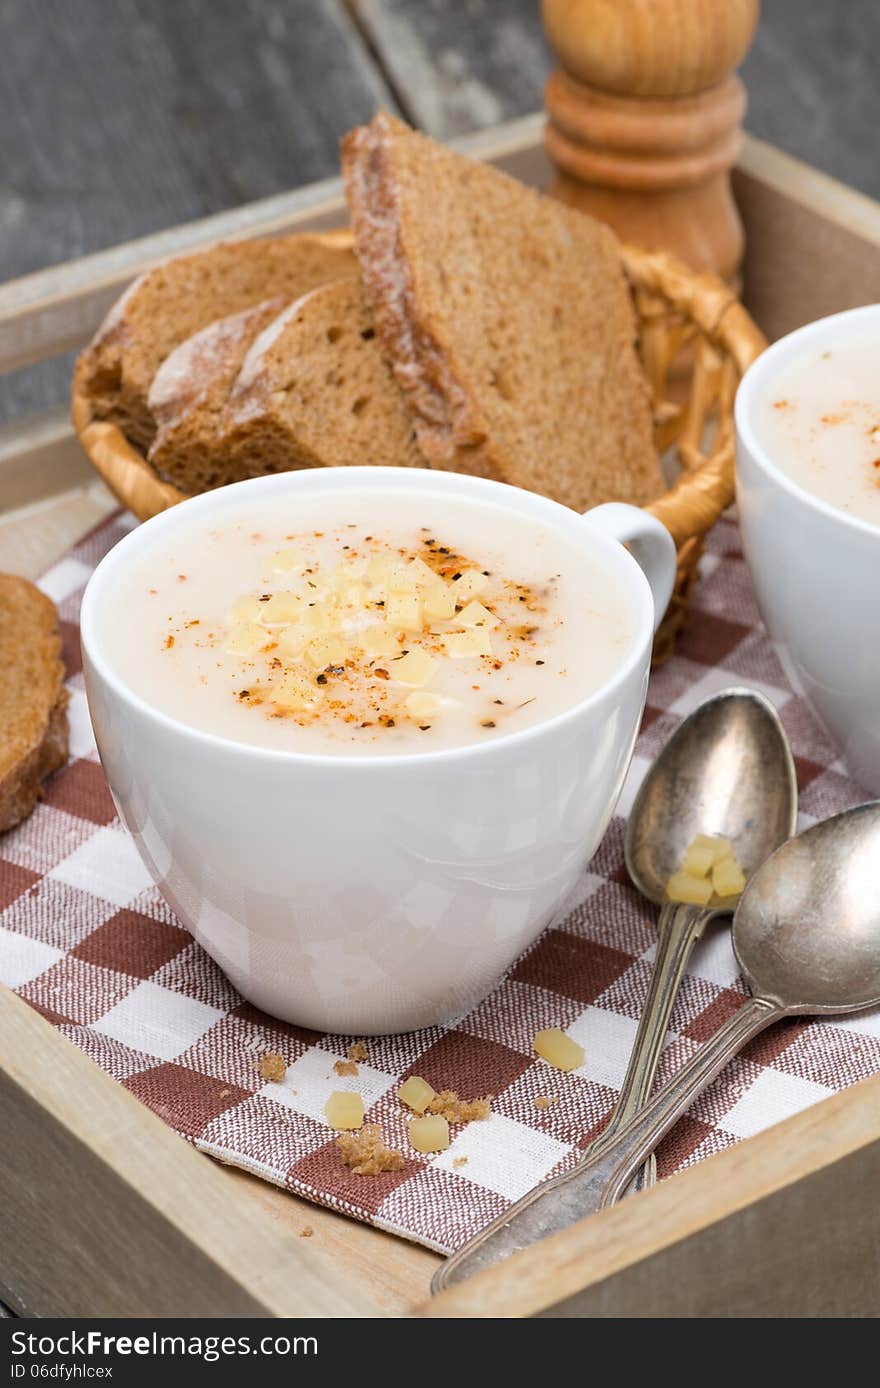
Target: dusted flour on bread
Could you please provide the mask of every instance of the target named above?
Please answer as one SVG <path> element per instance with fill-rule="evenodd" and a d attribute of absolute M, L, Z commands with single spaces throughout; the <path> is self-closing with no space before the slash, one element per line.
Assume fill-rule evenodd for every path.
<path fill-rule="evenodd" d="M 378 335 L 412 412 L 421 450 L 437 466 L 490 476 L 547 494 L 580 510 L 606 499 L 645 503 L 661 493 L 663 481 L 653 443 L 649 391 L 635 351 L 635 317 L 616 240 L 607 228 L 486 166 L 466 159 L 381 112 L 370 125 L 351 132 L 343 141 L 343 169 L 365 290 L 374 314 Z"/>
<path fill-rule="evenodd" d="M 158 428 L 148 458 L 162 478 L 193 492 L 239 480 L 243 474 L 227 451 L 217 446 L 225 407 L 251 344 L 285 307 L 285 299 L 276 297 L 236 314 L 220 319 L 185 340 L 162 363 L 149 390 L 148 405 Z"/>

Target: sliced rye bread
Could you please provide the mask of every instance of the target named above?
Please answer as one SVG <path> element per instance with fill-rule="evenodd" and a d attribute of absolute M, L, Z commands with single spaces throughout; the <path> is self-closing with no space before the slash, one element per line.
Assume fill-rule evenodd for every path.
<path fill-rule="evenodd" d="M 0 832 L 11 828 L 29 814 L 42 793 L 42 782 L 53 772 L 65 764 L 68 754 L 67 692 L 64 687 L 64 667 L 60 657 L 61 645 L 55 604 L 31 583 L 17 576 L 0 574 Z"/>
<path fill-rule="evenodd" d="M 645 504 L 665 486 L 653 442 L 649 390 L 635 350 L 636 320 L 615 237 L 606 227 L 491 168 L 453 152 L 382 112 L 369 125 L 352 131 L 343 140 L 343 171 L 365 291 L 374 315 L 379 339 L 413 415 L 421 449 L 435 465 L 489 476 L 546 494 L 579 510 L 609 499 Z"/>
<path fill-rule="evenodd" d="M 426 466 L 416 444 L 412 422 L 390 370 L 380 354 L 371 316 L 358 279 L 347 279 L 315 289 L 291 305 L 257 338 L 246 358 L 230 398 L 224 431 L 217 445 L 238 477 L 303 467 L 362 465 Z"/>
<path fill-rule="evenodd" d="M 158 369 L 148 392 L 148 407 L 158 429 L 147 458 L 160 476 L 191 495 L 234 480 L 227 455 L 218 446 L 218 433 L 231 392 L 249 349 L 256 339 L 287 305 L 288 300 L 276 296 L 242 312 L 219 319 L 185 340 L 168 355 Z"/>
<path fill-rule="evenodd" d="M 287 303 L 316 286 L 354 271 L 357 265 L 350 251 L 307 235 L 217 244 L 209 249 L 169 259 L 137 279 L 116 303 L 77 364 L 77 387 L 91 398 L 95 417 L 116 423 L 132 444 L 146 453 L 154 440 L 155 424 L 148 405 L 149 388 L 161 363 L 181 342 L 210 323 L 280 295 Z"/>

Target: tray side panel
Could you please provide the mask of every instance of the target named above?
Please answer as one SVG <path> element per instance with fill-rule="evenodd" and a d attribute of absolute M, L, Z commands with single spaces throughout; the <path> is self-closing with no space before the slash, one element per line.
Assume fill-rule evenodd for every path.
<path fill-rule="evenodd" d="M 0 1032 L 5 1062 L 0 1073 L 0 1131 L 3 1135 L 3 1168 L 0 1195 L 0 1293 L 13 1308 L 28 1316 L 374 1317 L 381 1312 L 359 1286 L 348 1285 L 327 1257 L 283 1228 L 243 1186 L 233 1196 L 225 1173 L 187 1144 L 12 993 L 0 987 Z"/>
<path fill-rule="evenodd" d="M 771 341 L 815 319 L 853 307 L 880 301 L 880 204 L 762 142 L 749 139 L 733 176 L 734 193 L 745 225 L 747 249 L 743 291 L 744 303 Z"/>
<path fill-rule="evenodd" d="M 725 1318 L 876 1316 L 880 1310 L 880 1207 L 872 1194 L 880 1177 L 880 1074 L 852 1087 L 612 1208 L 603 1211 L 449 1290 L 420 1308 L 419 1314 L 434 1317 Z"/>
<path fill-rule="evenodd" d="M 880 1141 L 786 1188 L 782 1194 L 755 1202 L 696 1237 L 681 1242 L 541 1313 L 552 1318 L 875 1318 L 880 1310 L 880 1222 L 876 1203 L 865 1197 L 880 1182 Z"/>

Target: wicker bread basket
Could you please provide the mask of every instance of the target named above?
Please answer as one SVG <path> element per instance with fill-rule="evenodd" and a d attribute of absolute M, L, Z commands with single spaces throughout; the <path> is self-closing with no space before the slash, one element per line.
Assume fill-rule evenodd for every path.
<path fill-rule="evenodd" d="M 660 454 L 671 454 L 679 476 L 671 489 L 648 508 L 669 528 L 678 549 L 678 573 L 673 597 L 655 640 L 655 662 L 671 653 L 676 636 L 685 621 L 705 535 L 733 499 L 733 401 L 740 377 L 767 344 L 762 334 L 730 289 L 712 274 L 696 274 L 664 253 L 649 253 L 627 245 L 622 251 L 640 325 L 640 348 L 654 399 L 655 440 Z M 93 418 L 90 398 L 78 390 L 75 377 L 72 401 L 72 420 L 89 459 L 116 497 L 142 521 L 186 498 L 178 489 L 162 481 L 115 425 Z M 330 243 L 340 245 L 346 233 L 327 233 Z"/>

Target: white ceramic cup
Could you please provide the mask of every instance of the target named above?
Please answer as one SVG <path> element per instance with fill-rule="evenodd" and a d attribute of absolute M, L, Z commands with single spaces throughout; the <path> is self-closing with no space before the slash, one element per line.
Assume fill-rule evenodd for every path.
<path fill-rule="evenodd" d="M 247 481 L 200 496 L 155 517 L 126 536 L 97 567 L 84 596 L 81 627 L 87 693 L 98 746 L 116 805 L 154 879 L 172 909 L 247 999 L 271 1014 L 306 1026 L 342 1033 L 390 1033 L 440 1022 L 472 1006 L 548 923 L 597 847 L 621 790 L 644 705 L 653 632 L 672 592 L 675 549 L 666 529 L 644 511 L 620 503 L 599 507 L 585 517 L 534 494 L 474 477 L 420 470 L 341 468 L 293 472 Z M 320 493 L 331 503 L 368 487 L 373 498 L 383 487 L 429 498 L 484 500 L 567 534 L 595 559 L 634 613 L 637 632 L 630 655 L 608 683 L 561 715 L 488 743 L 414 754 L 357 756 L 299 754 L 240 744 L 183 725 L 150 706 L 117 675 L 102 642 L 99 615 L 120 574 L 156 541 L 200 519 L 208 523 L 244 503 L 285 501 Z"/>
<path fill-rule="evenodd" d="M 737 499 L 744 549 L 761 612 L 793 687 L 807 699 L 843 753 L 851 776 L 873 793 L 880 793 L 880 527 L 832 506 L 803 488 L 779 467 L 758 436 L 754 422 L 756 406 L 778 372 L 807 348 L 839 347 L 874 330 L 880 343 L 880 305 L 871 305 L 818 320 L 781 339 L 761 355 L 745 374 L 735 401 Z"/>

